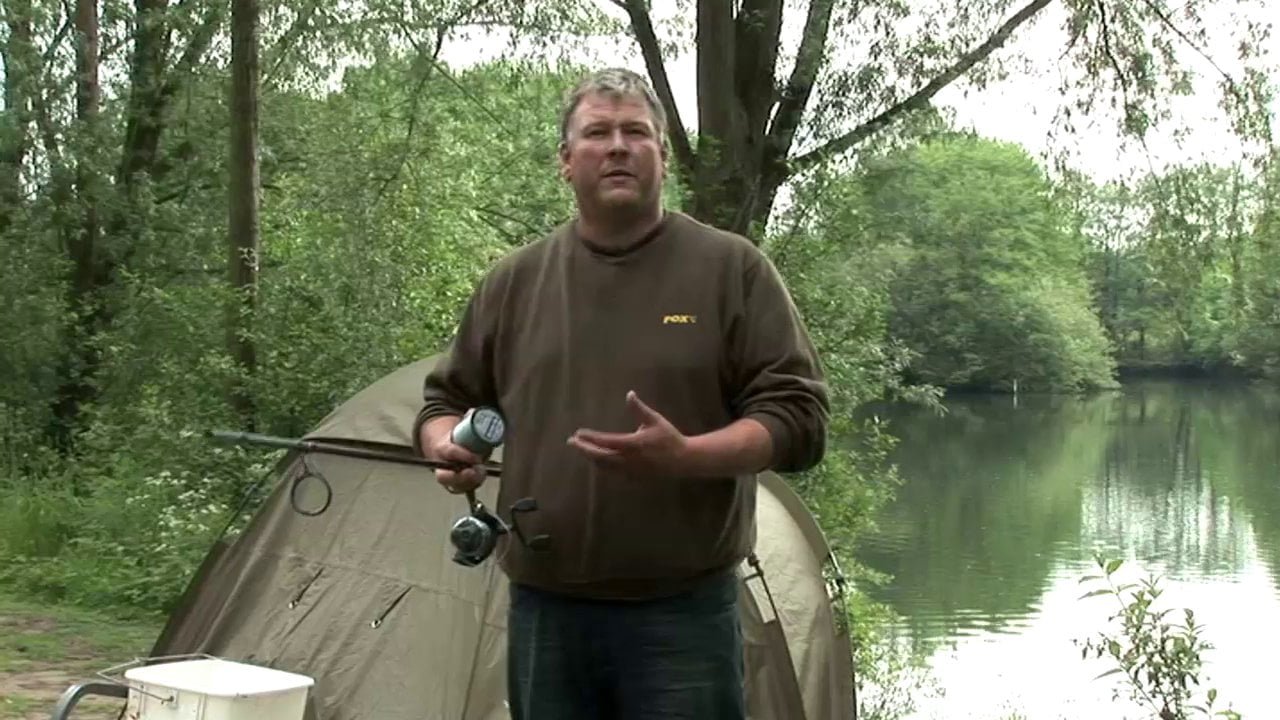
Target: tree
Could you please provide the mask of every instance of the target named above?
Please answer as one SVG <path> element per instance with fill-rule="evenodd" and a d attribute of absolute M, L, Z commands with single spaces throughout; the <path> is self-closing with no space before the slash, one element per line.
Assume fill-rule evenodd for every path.
<path fill-rule="evenodd" d="M 1083 182 L 1072 191 L 1077 196 L 1075 214 L 1081 223 L 1080 233 L 1093 248 L 1092 262 L 1101 313 L 1123 369 L 1163 368 L 1242 368 L 1246 364 L 1238 346 L 1263 328 L 1249 320 L 1251 290 L 1263 277 L 1254 270 L 1260 263 L 1251 241 L 1264 205 L 1260 193 L 1264 179 L 1238 164 L 1224 165 L 1203 162 L 1170 168 L 1138 178 L 1132 187 L 1117 181 L 1097 188 Z"/>
<path fill-rule="evenodd" d="M 102 252 L 98 205 L 100 192 L 98 161 L 99 153 L 95 150 L 100 96 L 99 67 L 99 14 L 97 0 L 77 0 L 75 7 L 76 103 L 76 142 L 71 150 L 75 167 L 75 182 L 79 227 L 68 223 L 61 229 L 71 264 L 72 279 L 69 288 L 69 304 L 73 313 L 91 322 L 96 313 L 91 306 L 94 287 L 98 280 L 99 256 Z M 64 356 L 63 380 L 55 403 L 55 415 L 63 419 L 74 414 L 78 405 L 88 394 L 87 383 L 77 378 L 76 359 L 83 366 L 84 357 L 69 353 Z M 65 200 L 72 194 L 64 178 L 55 178 L 53 196 Z M 60 440 L 64 445 L 68 439 L 63 425 Z M 72 333 L 83 328 L 73 325 Z"/>
<path fill-rule="evenodd" d="M 227 328 L 229 354 L 239 372 L 252 376 L 256 365 L 256 354 L 251 332 L 254 314 L 257 304 L 258 267 L 261 245 L 259 222 L 258 101 L 259 70 L 258 49 L 258 0 L 232 0 L 232 38 L 230 123 L 231 131 L 229 199 L 229 280 L 236 297 L 229 310 Z M 247 429 L 253 430 L 254 410 L 252 397 L 242 382 L 232 390 L 231 403 Z"/>
<path fill-rule="evenodd" d="M 940 137 L 869 161 L 856 181 L 864 193 L 868 218 L 863 231 L 871 242 L 900 248 L 901 261 L 891 274 L 889 332 L 918 356 L 908 373 L 928 383 L 949 387 L 1051 390 L 1089 389 L 1112 384 L 1112 366 L 1104 331 L 1092 308 L 1083 262 L 1083 241 L 1067 230 L 1067 213 L 1053 197 L 1043 172 L 1022 148 L 958 134 Z"/>
<path fill-rule="evenodd" d="M 101 89 L 97 78 L 99 21 L 97 3 L 78 0 L 75 12 L 77 35 L 77 113 L 82 127 L 93 131 L 83 147 L 60 147 L 57 137 L 57 86 L 36 85 L 29 97 L 37 126 L 43 128 L 52 195 L 55 199 L 69 195 L 63 176 L 67 155 L 83 154 L 87 158 L 78 164 L 83 211 L 82 232 L 66 244 L 71 271 L 69 290 L 70 321 L 67 326 L 51 434 L 63 448 L 69 447 L 81 408 L 96 396 L 95 379 L 101 364 L 100 335 L 109 328 L 118 308 L 109 295 L 120 273 L 140 244 L 136 240 L 145 233 L 146 186 L 161 179 L 172 167 L 161 154 L 161 139 L 172 100 L 190 80 L 194 68 L 202 61 L 221 25 L 222 3 L 198 3 L 171 10 L 166 0 L 137 0 L 129 62 L 125 124 L 113 186 L 119 196 L 110 202 L 100 193 L 85 191 L 94 187 L 104 141 L 99 135 L 96 120 Z M 176 37 L 184 41 L 178 59 L 170 61 L 171 45 Z M 47 52 L 52 56 L 61 35 L 55 35 Z M 57 218 L 63 226 L 59 230 L 66 235 L 66 218 Z"/>
<path fill-rule="evenodd" d="M 698 137 L 692 140 L 679 117 L 659 42 L 646 0 L 609 0 L 624 11 L 652 81 L 671 120 L 670 139 L 679 173 L 690 179 L 690 212 L 700 218 L 756 237 L 764 230 L 781 187 L 792 177 L 857 148 L 869 138 L 928 104 L 941 90 L 964 76 L 979 85 L 997 68 L 992 56 L 1022 27 L 1054 4 L 1066 11 L 1069 43 L 1065 50 L 1084 74 L 1077 88 L 1086 92 L 1077 109 L 1087 113 L 1103 91 L 1121 96 L 1123 132 L 1141 138 L 1153 124 L 1164 99 L 1192 89 L 1175 47 L 1179 42 L 1203 53 L 1193 38 L 1203 35 L 1203 22 L 1194 8 L 1175 15 L 1156 0 L 1031 0 L 1011 11 L 1011 0 L 939 4 L 931 9 L 911 9 L 912 3 L 870 3 L 859 0 L 808 0 L 795 59 L 784 78 L 781 31 L 794 7 L 783 0 L 697 0 L 695 33 L 698 98 Z M 1265 73 L 1250 67 L 1243 82 L 1224 74 L 1223 102 L 1242 137 L 1269 138 Z M 1238 48 L 1246 61 L 1254 58 L 1266 27 L 1251 24 L 1243 28 Z M 840 58 L 842 53 L 866 55 L 862 62 Z"/>

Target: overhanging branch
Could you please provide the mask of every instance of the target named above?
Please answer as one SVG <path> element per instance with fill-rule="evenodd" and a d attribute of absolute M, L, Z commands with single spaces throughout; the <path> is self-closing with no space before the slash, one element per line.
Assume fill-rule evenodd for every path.
<path fill-rule="evenodd" d="M 186 81 L 188 82 L 196 66 L 202 59 L 209 48 L 221 24 L 225 11 L 221 4 L 215 4 L 206 10 L 200 23 L 192 33 L 184 52 L 168 73 L 160 95 L 166 99 L 175 95 Z"/>
<path fill-rule="evenodd" d="M 422 73 L 414 87 L 410 101 L 409 115 L 401 152 L 393 170 L 384 181 L 375 196 L 373 203 L 378 204 L 391 184 L 399 179 L 412 151 L 412 145 L 419 118 L 419 108 L 424 89 L 431 76 L 430 72 L 433 67 L 438 67 L 438 59 L 445 39 L 446 29 L 442 27 L 437 32 L 433 48 L 427 62 L 428 66 Z M 421 54 L 425 49 L 410 34 L 410 40 Z"/>
<path fill-rule="evenodd" d="M 1186 43 L 1211 65 L 1223 78 L 1230 92 L 1242 105 L 1247 102 L 1241 91 L 1235 78 L 1225 70 L 1202 48 L 1198 45 L 1179 28 L 1175 24 L 1167 13 L 1160 8 L 1151 0 L 1143 0 L 1144 4 L 1149 8 L 1166 27 Z"/>
<path fill-rule="evenodd" d="M 1100 29 L 1103 51 L 1117 78 L 1122 93 L 1126 130 L 1130 127 L 1129 114 L 1135 112 L 1136 102 L 1131 98 L 1129 81 L 1111 45 L 1112 33 L 1105 4 L 1099 0 L 1095 3 L 1099 14 Z M 1152 163 L 1150 149 L 1143 133 L 1139 133 L 1138 138 L 1146 154 L 1146 158 L 1156 184 L 1160 186 L 1161 181 Z"/>
<path fill-rule="evenodd" d="M 1055 0 L 1033 0 L 1008 19 L 984 42 L 967 52 L 951 66 L 911 95 L 846 133 L 809 152 L 794 158 L 790 164 L 789 174 L 800 172 L 854 147 L 902 115 L 925 106 L 940 91 L 1005 44 L 1015 30 Z"/>

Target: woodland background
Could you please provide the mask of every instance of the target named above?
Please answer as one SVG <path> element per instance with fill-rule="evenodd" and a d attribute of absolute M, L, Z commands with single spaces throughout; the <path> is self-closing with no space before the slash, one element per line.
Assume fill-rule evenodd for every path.
<path fill-rule="evenodd" d="M 842 446 L 818 470 L 794 478 L 858 585 L 882 580 L 854 563 L 851 551 L 895 489 L 891 428 L 853 411 L 874 400 L 935 404 L 946 391 L 1094 392 L 1137 372 L 1240 374 L 1268 382 L 1280 369 L 1280 185 L 1274 162 L 1272 41 L 1263 2 L 1208 1 L 1175 6 L 1156 0 L 976 0 L 962 5 L 868 0 L 674 2 L 676 20 L 658 23 L 641 0 L 423 0 L 411 4 L 387 0 L 4 0 L 0 30 L 3 94 L 0 134 L 0 545 L 0 584 L 50 601 L 167 609 L 218 532 L 244 521 L 231 513 L 271 458 L 209 445 L 202 433 L 229 427 L 298 436 L 349 395 L 392 369 L 443 348 L 472 286 L 495 259 L 572 215 L 571 197 L 553 170 L 561 95 L 586 67 L 570 57 L 587 39 L 637 49 L 664 102 L 675 103 L 663 59 L 681 51 L 697 55 L 697 114 L 673 127 L 671 206 L 746 234 L 766 249 L 784 275 L 820 347 L 837 395 L 835 427 Z M 1238 161 L 1175 164 L 1102 184 L 1068 162 L 958 128 L 933 96 L 956 82 L 980 88 L 1017 67 L 1006 43 L 1048 10 L 1067 20 L 1063 46 L 1038 48 L 1072 68 L 1058 109 L 1062 148 L 1071 148 L 1074 120 L 1100 114 L 1137 147 L 1153 128 L 1176 126 L 1169 101 L 1189 97 L 1216 106 L 1245 151 Z M 880 638 L 890 613 L 855 590 L 854 623 L 864 706 L 889 717 L 896 680 L 912 660 Z M 509 42 L 500 59 L 456 68 L 440 60 L 445 45 Z M 1229 27 L 1208 27 L 1206 13 L 1227 8 L 1246 13 Z M 1232 58 L 1208 55 L 1208 35 L 1227 36 Z"/>

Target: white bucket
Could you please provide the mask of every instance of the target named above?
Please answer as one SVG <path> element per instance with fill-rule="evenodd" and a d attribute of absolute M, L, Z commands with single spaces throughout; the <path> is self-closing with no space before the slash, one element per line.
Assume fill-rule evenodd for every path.
<path fill-rule="evenodd" d="M 125 719 L 130 720 L 303 720 L 308 689 L 314 684 L 313 678 L 279 670 L 215 658 L 164 663 L 134 668 L 123 673 L 129 685 Z"/>

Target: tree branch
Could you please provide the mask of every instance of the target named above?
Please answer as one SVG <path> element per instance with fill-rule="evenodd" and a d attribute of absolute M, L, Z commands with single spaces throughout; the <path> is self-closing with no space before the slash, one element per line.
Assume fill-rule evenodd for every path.
<path fill-rule="evenodd" d="M 52 165 L 61 155 L 61 148 L 58 139 L 58 133 L 50 107 L 49 96 L 53 96 L 55 104 L 58 83 L 46 81 L 63 43 L 70 32 L 74 21 L 74 8 L 64 1 L 64 21 L 50 41 L 41 58 L 41 63 L 38 73 L 33 73 L 37 79 L 29 88 L 32 114 L 37 126 L 45 152 Z"/>
<path fill-rule="evenodd" d="M 549 228 L 536 226 L 530 221 L 499 210 L 491 206 L 477 206 L 475 210 L 485 216 L 492 216 L 514 224 L 526 230 L 529 236 L 537 237 L 546 233 Z M 522 239 L 499 225 L 487 217 L 480 218 L 487 224 L 512 239 L 517 240 L 514 245 L 521 244 Z"/>
<path fill-rule="evenodd" d="M 1126 110 L 1130 108 L 1129 86 L 1127 77 L 1112 49 L 1110 41 L 1111 34 L 1105 6 L 1102 2 L 1096 0 L 1095 5 L 1099 13 L 1103 51 L 1116 74 L 1120 85 Z"/>
<path fill-rule="evenodd" d="M 1136 103 L 1131 99 L 1129 82 L 1112 48 L 1111 41 L 1112 35 L 1105 5 L 1102 1 L 1098 0 L 1095 4 L 1099 14 L 1103 51 L 1117 76 L 1117 80 L 1120 85 L 1124 108 L 1124 122 L 1127 130 L 1130 126 L 1131 122 L 1129 118 L 1131 112 L 1134 112 Z M 1138 138 L 1144 150 L 1149 168 L 1157 186 L 1161 184 L 1159 174 L 1155 172 L 1150 150 L 1144 133 L 1138 133 Z"/>
<path fill-rule="evenodd" d="M 390 19 L 391 23 L 399 27 L 408 41 L 418 53 L 418 58 L 426 63 L 441 77 L 462 94 L 464 98 L 472 103 L 491 120 L 511 137 L 516 137 L 515 131 L 501 118 L 474 94 L 467 89 L 438 59 L 448 32 L 468 17 L 487 5 L 492 0 L 476 0 L 470 8 L 461 11 L 454 17 L 432 27 L 434 34 L 433 48 L 429 50 L 415 35 L 415 29 L 402 17 Z M 424 73 L 411 101 L 412 106 L 411 113 L 416 113 L 418 102 L 418 93 L 426 83 L 427 77 Z"/>
<path fill-rule="evenodd" d="M 33 117 L 47 157 L 51 167 L 59 162 L 62 155 L 62 149 L 59 142 L 57 129 L 43 87 L 34 87 L 29 98 Z"/>
<path fill-rule="evenodd" d="M 64 21 L 57 31 L 44 52 L 41 75 L 48 73 L 55 60 L 63 42 L 71 30 L 75 11 L 64 3 Z"/>
<path fill-rule="evenodd" d="M 445 31 L 458 25 L 490 3 L 493 0 L 474 0 L 470 7 L 460 10 L 451 18 L 447 20 L 437 29 Z"/>
<path fill-rule="evenodd" d="M 518 248 L 522 246 L 524 240 L 518 235 L 513 233 L 491 218 L 483 215 L 479 219 L 487 226 L 499 234 L 507 245 L 513 248 Z"/>
<path fill-rule="evenodd" d="M 614 4 L 625 10 L 628 14 L 634 35 L 639 45 L 650 77 L 667 116 L 668 134 L 679 169 L 684 177 L 692 178 L 696 165 L 694 153 L 684 126 L 680 119 L 678 109 L 669 82 L 652 22 L 641 0 L 612 0 Z"/>
<path fill-rule="evenodd" d="M 783 0 L 745 0 L 736 20 L 735 55 L 734 59 L 736 92 L 746 113 L 747 138 L 763 137 L 776 92 L 774 79 L 783 13 Z"/>
<path fill-rule="evenodd" d="M 481 101 L 476 95 L 472 93 L 443 65 L 433 58 L 427 60 L 437 72 L 437 74 L 443 78 L 490 119 L 511 137 L 517 137 L 517 133 L 492 110 Z"/>
<path fill-rule="evenodd" d="M 826 47 L 834 0 L 812 0 L 809 6 L 795 65 L 785 88 L 772 124 L 768 132 L 766 168 L 785 157 L 789 151 L 805 107 L 813 89 Z"/>
<path fill-rule="evenodd" d="M 1236 86 L 1235 79 L 1227 72 L 1204 50 L 1175 25 L 1169 15 L 1150 0 L 1143 0 L 1144 4 L 1156 15 L 1158 19 L 1176 35 L 1185 42 L 1221 74 L 1234 90 Z"/>
<path fill-rule="evenodd" d="M 418 111 L 423 90 L 431 76 L 431 70 L 438 66 L 438 59 L 445 39 L 446 29 L 442 27 L 437 32 L 434 47 L 424 69 L 413 90 L 406 131 L 403 143 L 403 149 L 393 171 L 381 185 L 375 196 L 373 204 L 379 203 L 390 185 L 400 177 L 403 168 L 408 161 L 419 116 Z M 411 36 L 411 40 L 420 52 L 424 51 Z"/>
<path fill-rule="evenodd" d="M 223 3 L 215 3 L 206 12 L 200 24 L 192 34 L 190 41 L 180 58 L 169 71 L 161 91 L 161 99 L 168 99 L 180 89 L 182 83 L 189 80 L 195 66 L 202 58 L 210 46 L 222 19 L 223 11 Z"/>
<path fill-rule="evenodd" d="M 317 2 L 311 2 L 297 13 L 287 29 L 264 55 L 265 65 L 270 67 L 262 75 L 262 83 L 264 87 L 269 87 L 283 63 L 287 58 L 295 43 L 309 26 L 317 8 Z"/>
<path fill-rule="evenodd" d="M 1247 102 L 1241 91 L 1235 78 L 1221 67 L 1206 51 L 1199 46 L 1180 29 L 1173 22 L 1167 13 L 1163 11 L 1151 0 L 1143 0 L 1144 4 L 1158 17 L 1160 21 L 1176 35 L 1185 42 L 1203 58 L 1223 77 L 1229 90 L 1242 105 Z"/>
<path fill-rule="evenodd" d="M 1012 33 L 1054 0 L 1033 0 L 1008 19 L 984 42 L 966 53 L 955 63 L 911 95 L 846 133 L 813 150 L 793 159 L 788 175 L 802 171 L 854 147 L 899 116 L 912 110 L 924 108 L 931 98 L 1007 42 Z"/>

